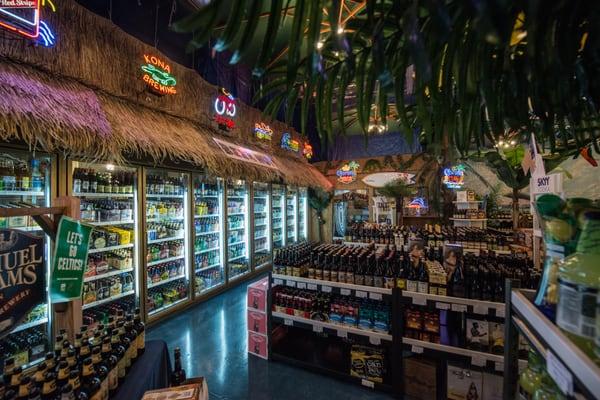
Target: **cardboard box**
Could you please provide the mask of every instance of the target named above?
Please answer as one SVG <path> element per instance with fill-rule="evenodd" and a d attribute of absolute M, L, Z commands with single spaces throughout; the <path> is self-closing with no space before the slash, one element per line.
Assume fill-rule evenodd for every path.
<path fill-rule="evenodd" d="M 254 311 L 252 309 L 248 309 L 247 314 L 247 322 L 248 330 L 253 332 L 258 333 L 265 335 L 267 334 L 267 314 L 262 312 Z"/>
<path fill-rule="evenodd" d="M 466 344 L 468 348 L 478 351 L 482 351 L 487 352 L 489 348 L 489 337 L 488 322 L 484 320 L 472 318 L 467 318 L 466 323 Z"/>
<path fill-rule="evenodd" d="M 267 336 L 249 331 L 248 334 L 248 352 L 264 359 L 268 359 L 268 340 Z"/>
<path fill-rule="evenodd" d="M 404 386 L 406 397 L 422 400 L 435 400 L 437 395 L 436 391 L 437 383 L 437 364 L 432 361 L 415 358 L 406 358 L 404 361 Z"/>
<path fill-rule="evenodd" d="M 252 284 L 247 287 L 247 308 L 263 312 L 266 312 L 268 284 L 268 278 L 266 277 Z"/>
<path fill-rule="evenodd" d="M 165 399 L 174 400 L 199 400 L 199 396 L 201 388 L 199 384 L 190 384 L 188 385 L 184 385 L 162 389 L 147 391 L 143 394 L 142 400 L 161 400 Z"/>
<path fill-rule="evenodd" d="M 482 397 L 483 385 L 483 376 L 482 372 L 466 369 L 448 364 L 447 373 L 447 400 L 464 400 L 479 399 Z"/>
<path fill-rule="evenodd" d="M 483 372 L 483 393 L 482 400 L 503 400 L 503 377 L 499 375 L 487 373 Z"/>

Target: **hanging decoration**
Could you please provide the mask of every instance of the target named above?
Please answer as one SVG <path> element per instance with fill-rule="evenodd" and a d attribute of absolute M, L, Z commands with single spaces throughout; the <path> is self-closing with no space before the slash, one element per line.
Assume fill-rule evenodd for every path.
<path fill-rule="evenodd" d="M 56 7 L 51 0 L 0 0 L 0 27 L 8 30 L 18 35 L 42 45 L 46 47 L 52 47 L 56 42 L 56 37 L 49 25 L 41 19 L 41 6 L 47 6 L 52 12 L 56 12 Z"/>
<path fill-rule="evenodd" d="M 220 92 L 215 100 L 214 105 L 214 109 L 216 113 L 214 116 L 214 121 L 218 124 L 219 128 L 223 130 L 228 131 L 235 128 L 235 123 L 233 119 L 236 115 L 236 98 L 225 89 L 221 87 Z"/>
<path fill-rule="evenodd" d="M 347 184 L 351 183 L 355 181 L 357 177 L 357 171 L 360 166 L 357 162 L 353 161 L 349 161 L 351 162 L 345 164 L 339 169 L 336 172 L 338 182 L 342 183 Z"/>
<path fill-rule="evenodd" d="M 304 143 L 303 151 L 303 155 L 309 160 L 313 157 L 313 149 L 311 144 L 307 142 Z"/>
<path fill-rule="evenodd" d="M 255 125 L 254 131 L 255 135 L 258 139 L 271 141 L 272 139 L 273 131 L 270 126 L 266 124 L 261 122 L 256 122 Z"/>
<path fill-rule="evenodd" d="M 292 138 L 290 133 L 286 132 L 282 134 L 281 142 L 281 146 L 283 149 L 295 152 L 299 152 L 299 150 L 300 146 L 298 141 L 293 139 Z"/>
<path fill-rule="evenodd" d="M 141 68 L 144 73 L 142 78 L 151 91 L 159 95 L 172 95 L 178 93 L 175 87 L 177 83 L 176 79 L 171 74 L 171 68 L 169 64 L 157 57 L 152 55 L 148 55 L 144 54 L 144 61 L 146 64 L 141 66 Z"/>
<path fill-rule="evenodd" d="M 444 168 L 443 173 L 442 182 L 447 188 L 454 189 L 462 188 L 464 184 L 464 175 L 465 167 L 462 165 L 458 165 L 450 168 Z"/>

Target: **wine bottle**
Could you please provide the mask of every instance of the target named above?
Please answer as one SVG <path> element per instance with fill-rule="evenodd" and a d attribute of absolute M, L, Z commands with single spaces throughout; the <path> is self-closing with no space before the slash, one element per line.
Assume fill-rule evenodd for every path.
<path fill-rule="evenodd" d="M 181 353 L 180 348 L 176 347 L 174 351 L 174 369 L 171 375 L 171 386 L 179 386 L 184 383 L 186 379 L 186 375 L 185 371 L 182 367 L 181 358 Z"/>

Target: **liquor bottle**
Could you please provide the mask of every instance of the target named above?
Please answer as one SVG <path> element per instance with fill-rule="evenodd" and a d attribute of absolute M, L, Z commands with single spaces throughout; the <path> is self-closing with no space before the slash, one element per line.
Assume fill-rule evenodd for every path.
<path fill-rule="evenodd" d="M 138 358 L 145 353 L 145 325 L 142 321 L 139 308 L 136 308 L 135 311 L 134 326 L 137 333 L 137 339 L 136 337 L 137 346 L 136 344 L 137 350 L 137 354 Z"/>
<path fill-rule="evenodd" d="M 425 294 L 429 293 L 429 277 L 425 260 L 422 257 L 419 262 L 418 277 L 418 284 L 417 291 L 420 293 L 425 293 Z"/>
<path fill-rule="evenodd" d="M 42 400 L 55 400 L 58 396 L 55 379 L 55 374 L 51 372 L 47 372 L 45 377 L 44 382 L 42 389 Z"/>
<path fill-rule="evenodd" d="M 384 282 L 384 287 L 391 289 L 396 285 L 397 272 L 396 257 L 396 253 L 393 249 L 390 254 L 386 259 L 385 271 Z"/>
<path fill-rule="evenodd" d="M 396 286 L 401 290 L 407 290 L 407 286 L 408 270 L 406 262 L 406 258 L 404 256 L 401 251 L 398 260 L 398 274 L 396 280 Z"/>
<path fill-rule="evenodd" d="M 104 362 L 102 358 L 101 351 L 101 347 L 95 347 L 92 351 L 92 361 L 93 367 L 97 377 L 100 381 L 100 392 L 99 399 L 107 399 L 109 393 L 108 368 Z"/>
<path fill-rule="evenodd" d="M 171 375 L 171 386 L 179 386 L 184 383 L 186 379 L 186 375 L 185 371 L 182 367 L 181 360 L 181 352 L 179 347 L 174 349 L 174 369 Z"/>
<path fill-rule="evenodd" d="M 83 366 L 81 383 L 82 385 L 82 391 L 86 394 L 88 399 L 92 400 L 96 399 L 100 400 L 102 397 L 98 396 L 101 394 L 101 383 L 100 379 L 96 376 L 96 372 L 94 369 L 93 363 L 91 358 L 84 359 Z"/>
<path fill-rule="evenodd" d="M 458 260 L 455 269 L 452 274 L 449 284 L 449 294 L 450 296 L 463 298 L 466 297 L 465 288 L 465 278 L 463 272 L 462 261 Z"/>

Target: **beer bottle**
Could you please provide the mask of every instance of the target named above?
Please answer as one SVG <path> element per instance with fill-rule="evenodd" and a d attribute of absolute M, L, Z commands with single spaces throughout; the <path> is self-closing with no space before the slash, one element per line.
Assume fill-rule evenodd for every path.
<path fill-rule="evenodd" d="M 92 351 L 92 363 L 97 377 L 100 381 L 100 392 L 99 399 L 108 399 L 109 393 L 108 370 L 108 368 L 104 362 L 101 355 L 101 348 L 97 346 Z"/>
<path fill-rule="evenodd" d="M 346 283 L 346 273 L 348 265 L 348 254 L 347 250 L 342 250 L 342 254 L 341 254 L 339 259 L 338 276 L 338 281 L 342 283 Z"/>
<path fill-rule="evenodd" d="M 407 290 L 407 278 L 408 270 L 406 267 L 406 265 L 404 256 L 401 252 L 400 254 L 397 261 L 398 265 L 398 274 L 396 280 L 396 287 L 397 287 L 402 290 Z"/>
<path fill-rule="evenodd" d="M 137 347 L 137 354 L 139 358 L 144 353 L 145 349 L 145 324 L 141 321 L 140 310 L 138 307 L 135 311 L 134 326 L 137 333 L 137 339 L 136 337 Z"/>
<path fill-rule="evenodd" d="M 393 249 L 390 255 L 386 259 L 384 283 L 385 288 L 392 289 L 396 285 L 397 271 L 396 259 L 396 254 Z"/>
<path fill-rule="evenodd" d="M 102 355 L 103 361 L 105 365 L 108 369 L 108 383 L 109 397 L 112 397 L 115 393 L 118 386 L 118 360 L 116 355 L 112 352 L 111 342 L 110 338 L 106 337 L 103 341 L 102 348 Z"/>
<path fill-rule="evenodd" d="M 316 258 L 317 250 L 313 248 L 313 251 L 311 251 L 309 268 L 308 269 L 308 278 L 311 279 L 316 279 L 316 270 L 315 266 L 316 262 Z"/>
<path fill-rule="evenodd" d="M 63 340 L 63 336 L 61 335 L 57 335 L 55 340 L 54 349 L 55 357 L 58 358 L 61 356 L 62 344 Z"/>
<path fill-rule="evenodd" d="M 134 327 L 133 316 L 130 314 L 126 315 L 125 332 L 130 341 L 130 353 L 131 363 L 134 364 L 138 357 L 137 338 L 137 333 Z"/>
<path fill-rule="evenodd" d="M 186 379 L 186 375 L 185 371 L 182 367 L 181 362 L 181 352 L 179 347 L 176 347 L 174 351 L 174 369 L 171 375 L 171 386 L 179 386 L 184 383 Z"/>
<path fill-rule="evenodd" d="M 374 282 L 373 278 L 376 260 L 375 262 L 375 254 L 371 252 L 367 257 L 366 269 L 364 275 L 364 285 L 369 286 L 373 286 Z"/>
<path fill-rule="evenodd" d="M 460 260 L 458 260 L 454 271 L 450 279 L 450 283 L 449 287 L 451 296 L 456 297 L 464 298 L 466 294 L 465 291 L 465 282 L 462 263 Z"/>
<path fill-rule="evenodd" d="M 3 400 L 16 400 L 17 396 L 17 392 L 13 390 L 7 390 L 4 395 Z"/>
<path fill-rule="evenodd" d="M 366 261 L 365 259 L 365 255 L 362 251 L 356 257 L 357 262 L 356 263 L 355 267 L 354 280 L 356 285 L 365 285 L 365 265 L 364 265 Z"/>
<path fill-rule="evenodd" d="M 31 383 L 31 378 L 28 376 L 22 376 L 19 383 L 17 394 L 17 399 L 21 400 L 25 400 L 27 399 L 29 395 L 29 391 Z"/>
<path fill-rule="evenodd" d="M 82 380 L 82 391 L 86 394 L 88 399 L 93 400 L 102 400 L 101 384 L 100 380 L 96 376 L 92 360 L 91 358 L 86 358 L 83 363 Z"/>
<path fill-rule="evenodd" d="M 57 388 L 61 388 L 68 382 L 70 369 L 67 361 L 62 361 L 60 362 L 59 362 L 57 375 L 56 384 Z"/>
<path fill-rule="evenodd" d="M 3 381 L 4 385 L 7 389 L 7 391 L 10 387 L 11 382 L 13 373 L 14 373 L 15 363 L 14 358 L 10 357 L 5 360 L 4 364 L 3 377 Z"/>
<path fill-rule="evenodd" d="M 418 292 L 418 278 L 417 269 L 410 260 L 407 263 L 408 273 L 406 283 L 406 290 L 412 292 Z"/>
<path fill-rule="evenodd" d="M 384 277 L 385 267 L 384 267 L 386 260 L 380 255 L 381 256 L 376 256 L 375 261 L 375 267 L 373 271 L 373 286 L 376 287 L 380 288 L 384 287 Z"/>
<path fill-rule="evenodd" d="M 41 400 L 41 398 L 40 389 L 37 387 L 32 387 L 29 392 L 28 400 Z"/>
<path fill-rule="evenodd" d="M 131 367 L 131 350 L 130 352 L 131 343 L 125 332 L 124 321 L 120 320 L 117 325 L 119 334 L 119 340 L 125 351 L 124 353 L 125 369 L 125 374 L 129 373 L 128 372 Z"/>
<path fill-rule="evenodd" d="M 42 394 L 41 396 L 42 400 L 57 400 L 58 396 L 55 379 L 55 374 L 51 372 L 47 372 L 45 377 L 44 382 L 42 389 Z"/>
<path fill-rule="evenodd" d="M 338 282 L 339 272 L 339 253 L 336 252 L 331 258 L 331 265 L 330 280 L 333 282 Z"/>
<path fill-rule="evenodd" d="M 9 383 L 7 386 L 7 390 L 12 390 L 16 393 L 18 393 L 18 391 L 22 374 L 22 367 L 20 366 L 16 366 L 18 367 L 13 368 L 12 374 L 11 374 Z"/>
<path fill-rule="evenodd" d="M 83 361 L 90 356 L 91 352 L 90 351 L 89 339 L 84 337 L 82 340 L 82 344 L 80 349 L 80 353 L 78 361 L 78 368 L 81 372 L 82 369 Z"/>
<path fill-rule="evenodd" d="M 45 373 L 47 372 L 47 365 L 46 361 L 42 361 L 37 365 L 36 370 L 36 371 L 33 376 L 33 381 L 35 386 L 41 389 L 43 385 Z"/>
<path fill-rule="evenodd" d="M 62 386 L 60 397 L 60 400 L 75 400 L 76 398 L 74 394 L 73 387 L 69 384 Z"/>
<path fill-rule="evenodd" d="M 354 276 L 356 265 L 356 256 L 357 255 L 352 252 L 347 256 L 347 261 L 348 265 L 346 269 L 346 283 L 350 284 L 354 284 Z"/>
<path fill-rule="evenodd" d="M 70 369 L 75 368 L 77 367 L 78 361 L 76 354 L 76 351 L 74 347 L 70 347 L 68 351 L 66 360 Z"/>
<path fill-rule="evenodd" d="M 82 339 L 83 337 L 81 333 L 79 332 L 75 334 L 74 347 L 76 353 L 76 357 L 79 358 L 79 356 L 82 344 Z"/>
<path fill-rule="evenodd" d="M 48 352 L 45 357 L 45 361 L 47 369 L 47 371 L 52 371 L 55 369 L 56 365 L 55 354 L 52 352 Z"/>
<path fill-rule="evenodd" d="M 117 359 L 118 383 L 120 385 L 123 383 L 126 373 L 125 349 L 121 343 L 119 337 L 117 328 L 112 331 L 111 344 L 113 352 Z"/>
<path fill-rule="evenodd" d="M 332 257 L 330 253 L 326 253 L 324 257 L 323 268 L 323 280 L 328 281 L 332 280 L 331 279 L 331 265 L 330 267 L 331 259 Z"/>
<path fill-rule="evenodd" d="M 85 393 L 81 393 L 81 383 L 79 373 L 78 371 L 72 370 L 74 371 L 70 371 L 69 376 L 68 385 L 70 385 L 72 389 L 73 394 L 76 399 L 81 399 L 81 400 L 85 399 Z"/>

